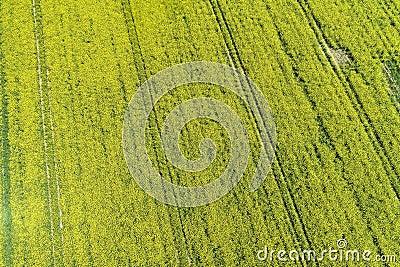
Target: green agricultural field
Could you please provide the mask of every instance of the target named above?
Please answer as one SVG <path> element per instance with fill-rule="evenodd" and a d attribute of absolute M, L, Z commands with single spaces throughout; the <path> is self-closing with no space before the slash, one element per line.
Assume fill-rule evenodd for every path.
<path fill-rule="evenodd" d="M 0 4 L 1 178 L 1 202 L 0 267 L 17 266 L 147 266 L 399 266 L 400 259 L 400 0 L 339 0 L 239 0 L 235 1 L 217 0 L 101 0 L 86 1 L 76 0 L 1 0 Z M 210 166 L 197 172 L 179 169 L 167 159 L 160 134 L 168 114 L 185 101 L 200 97 L 217 99 L 229 106 L 241 119 L 247 129 L 250 148 L 247 165 L 239 182 L 228 194 L 209 204 L 196 207 L 182 207 L 165 204 L 146 193 L 131 175 L 125 160 L 122 138 L 125 113 L 131 99 L 143 83 L 158 72 L 181 63 L 195 61 L 217 62 L 231 67 L 249 77 L 259 88 L 271 108 L 276 127 L 276 152 L 271 168 L 260 188 L 250 193 L 248 189 L 262 152 L 256 118 L 242 98 L 221 86 L 197 83 L 177 87 L 157 102 L 148 118 L 145 131 L 146 149 L 153 166 L 162 177 L 178 185 L 191 187 L 204 185 L 218 178 L 226 169 L 233 150 L 227 130 L 213 119 L 201 118 L 191 121 L 181 129 L 178 145 L 187 159 L 195 160 L 202 156 L 198 146 L 205 137 L 214 140 L 216 155 Z M 247 98 L 259 104 L 261 99 L 249 94 Z"/>

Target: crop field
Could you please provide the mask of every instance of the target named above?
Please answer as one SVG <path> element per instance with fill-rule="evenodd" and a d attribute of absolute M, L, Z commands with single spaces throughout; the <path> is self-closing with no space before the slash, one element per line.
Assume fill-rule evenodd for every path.
<path fill-rule="evenodd" d="M 399 266 L 400 258 L 400 0 L 239 0 L 235 1 L 219 0 L 91 0 L 0 0 L 0 9 L 1 175 L 0 266 L 207 266 Z M 197 172 L 179 169 L 167 159 L 160 134 L 167 117 L 179 104 L 197 97 L 214 98 L 228 105 L 242 120 L 248 132 L 250 147 L 248 162 L 242 178 L 231 191 L 216 201 L 199 207 L 182 207 L 165 204 L 146 193 L 136 182 L 125 161 L 122 140 L 124 115 L 132 97 L 141 85 L 156 73 L 178 64 L 195 61 L 217 62 L 229 66 L 246 75 L 259 87 L 270 107 L 276 126 L 276 143 L 275 158 L 265 180 L 257 190 L 249 192 L 248 187 L 259 160 L 260 150 L 257 123 L 241 98 L 222 86 L 206 84 L 189 84 L 175 88 L 159 100 L 150 113 L 145 129 L 146 149 L 153 166 L 166 179 L 182 186 L 201 186 L 218 178 L 227 167 L 233 148 L 227 130 L 212 119 L 199 118 L 186 124 L 180 133 L 179 146 L 185 157 L 194 161 L 200 157 L 199 143 L 205 138 L 213 139 L 217 155 L 208 167 Z M 348 250 L 359 251 L 359 258 L 346 259 Z M 317 257 L 302 258 L 305 250 L 315 250 Z"/>

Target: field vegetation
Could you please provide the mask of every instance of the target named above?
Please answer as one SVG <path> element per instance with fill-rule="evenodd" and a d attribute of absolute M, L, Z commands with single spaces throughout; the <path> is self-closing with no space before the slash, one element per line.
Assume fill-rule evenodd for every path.
<path fill-rule="evenodd" d="M 100 1 L 54 0 L 0 1 L 1 183 L 1 266 L 343 266 L 344 262 L 259 262 L 257 252 L 265 246 L 277 250 L 329 249 L 336 246 L 336 240 L 345 238 L 350 249 L 371 250 L 374 255 L 400 255 L 400 110 L 399 106 L 400 66 L 400 1 L 263 0 L 245 1 L 104 0 Z M 167 162 L 159 136 L 166 116 L 178 104 L 195 97 L 204 96 L 221 100 L 229 105 L 243 120 L 249 131 L 251 154 L 243 179 L 229 194 L 212 204 L 194 208 L 181 208 L 162 204 L 141 190 L 130 175 L 123 156 L 121 137 L 125 109 L 138 87 L 154 74 L 176 64 L 198 60 L 224 63 L 244 73 L 262 90 L 272 110 L 277 128 L 277 150 L 271 171 L 260 188 L 251 194 L 247 190 L 260 154 L 255 121 L 245 103 L 222 87 L 196 84 L 179 87 L 159 101 L 152 112 L 146 129 L 147 149 L 152 161 L 163 177 L 181 185 L 196 186 L 210 182 L 225 170 L 231 149 L 227 131 L 212 120 L 200 119 L 190 123 L 182 130 L 179 144 L 187 157 L 193 159 L 199 157 L 198 143 L 204 138 L 213 138 L 217 148 L 217 157 L 207 169 L 198 173 L 183 172 Z M 374 266 L 397 266 L 390 263 L 370 263 Z"/>

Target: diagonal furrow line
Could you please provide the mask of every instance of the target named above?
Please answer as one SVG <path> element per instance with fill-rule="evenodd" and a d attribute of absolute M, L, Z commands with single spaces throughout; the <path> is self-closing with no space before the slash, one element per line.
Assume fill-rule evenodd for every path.
<path fill-rule="evenodd" d="M 367 113 L 355 89 L 351 84 L 347 77 L 345 77 L 340 68 L 335 62 L 332 55 L 329 51 L 329 47 L 323 32 L 318 25 L 314 16 L 307 2 L 300 1 L 298 3 L 305 16 L 309 21 L 309 24 L 315 35 L 322 50 L 324 55 L 327 59 L 336 75 L 339 79 L 345 89 L 347 97 L 351 102 L 354 109 L 357 113 L 359 118 L 363 125 L 366 132 L 380 159 L 388 177 L 400 177 L 400 175 L 395 168 L 388 155 L 386 148 L 382 142 L 379 135 L 374 127 L 372 122 Z M 389 178 L 390 184 L 398 199 L 400 200 L 400 189 L 399 182 L 394 178 Z"/>
<path fill-rule="evenodd" d="M 56 266 L 55 231 L 55 227 L 53 219 L 53 209 L 52 205 L 53 201 L 51 182 L 52 182 L 51 167 L 51 161 L 54 165 L 54 169 L 56 186 L 56 197 L 59 220 L 59 226 L 61 242 L 61 264 L 63 267 L 63 244 L 64 240 L 63 233 L 62 213 L 60 201 L 60 184 L 57 172 L 58 165 L 56 159 L 56 154 L 54 146 L 55 138 L 53 115 L 51 109 L 51 102 L 49 92 L 49 81 L 48 79 L 49 71 L 44 62 L 43 63 L 41 58 L 44 53 L 39 40 L 40 40 L 40 28 L 41 21 L 38 15 L 38 6 L 41 3 L 32 0 L 32 7 L 34 26 L 34 31 L 36 54 L 38 79 L 40 98 L 41 119 L 42 123 L 44 156 L 46 173 L 47 197 L 49 212 L 51 247 L 51 260 L 52 266 Z M 49 114 L 51 139 L 52 144 L 48 144 L 48 132 L 46 124 L 46 112 L 45 97 L 47 97 Z M 42 64 L 47 71 L 43 74 Z M 44 92 L 46 88 L 48 92 Z M 50 161 L 49 157 L 53 157 Z"/>
<path fill-rule="evenodd" d="M 133 53 L 135 66 L 137 71 L 140 85 L 147 80 L 146 67 L 136 28 L 135 21 L 133 16 L 131 7 L 130 0 L 121 0 L 122 10 L 125 20 L 128 33 L 132 51 Z M 189 253 L 188 246 L 187 238 L 184 229 L 183 225 L 182 216 L 178 210 L 178 215 L 180 226 L 182 233 L 186 251 Z M 162 133 L 161 132 L 159 122 L 156 115 L 155 120 L 157 127 L 158 134 Z M 178 261 L 181 259 L 182 253 L 177 245 L 177 252 L 179 256 Z M 168 210 L 169 219 L 172 223 L 172 214 Z M 179 243 L 174 235 L 173 239 L 175 244 Z M 189 264 L 192 260 L 188 255 Z M 157 163 L 160 164 L 161 160 L 157 160 Z M 171 174 L 171 170 L 168 169 L 169 174 Z M 151 90 L 150 92 L 150 97 L 152 97 Z M 156 152 L 157 159 L 159 156 Z M 150 100 L 153 102 L 153 99 Z"/>
<path fill-rule="evenodd" d="M 282 193 L 286 192 L 289 193 L 289 199 L 284 198 L 285 208 L 287 212 L 291 222 L 293 229 L 296 234 L 298 240 L 303 240 L 302 236 L 304 237 L 307 244 L 311 247 L 311 242 L 308 236 L 305 226 L 304 222 L 299 214 L 299 210 L 294 200 L 294 195 L 289 186 L 286 178 L 284 174 L 282 166 L 277 155 L 278 169 L 283 181 L 279 181 L 276 175 L 274 175 L 276 181 Z M 246 70 L 243 62 L 240 56 L 239 50 L 236 44 L 229 26 L 224 14 L 217 0 L 209 0 L 215 17 L 216 17 L 217 22 L 224 39 L 225 46 L 228 57 L 232 67 L 238 69 L 247 75 L 247 71 Z M 291 206 L 293 206 L 296 219 L 299 221 L 301 227 L 300 234 L 295 226 L 297 222 L 291 221 L 294 219 L 292 212 L 287 209 Z M 251 100 L 256 103 L 257 108 L 257 100 L 252 93 L 251 95 L 252 99 L 247 99 L 247 102 Z M 264 124 L 263 127 L 267 127 Z M 286 203 L 289 201 L 291 203 Z"/>
<path fill-rule="evenodd" d="M 273 24 L 277 33 L 278 37 L 279 40 L 282 45 L 282 49 L 286 55 L 290 58 L 289 52 L 287 51 L 285 43 L 287 43 L 286 42 L 281 34 L 278 26 L 274 21 Z M 301 86 L 303 88 L 304 94 L 307 100 L 310 104 L 310 106 L 313 112 L 317 113 L 315 107 L 308 91 L 305 87 Z M 331 142 L 332 144 L 332 140 L 329 134 L 326 130 L 323 123 L 320 121 L 316 120 L 315 124 L 316 123 L 321 132 L 323 132 Z M 292 73 L 293 73 L 297 80 L 297 82 L 300 82 L 299 77 L 297 71 L 295 71 L 292 64 L 290 64 L 290 68 Z M 278 160 L 278 163 L 283 177 L 286 177 L 284 173 L 284 167 L 280 165 L 282 165 L 281 161 L 283 160 Z M 293 200 L 292 200 L 294 203 L 294 195 L 290 187 L 286 184 L 284 186 L 289 189 L 287 189 L 290 195 Z M 300 210 L 298 209 L 297 205 L 294 205 L 297 214 L 300 214 Z M 341 157 L 336 152 L 336 156 L 342 161 Z M 335 147 L 333 145 L 332 148 L 335 151 L 337 151 Z M 283 179 L 285 183 L 288 183 L 287 179 Z M 283 66 L 280 66 L 282 70 L 283 71 L 284 71 Z M 277 153 L 277 158 L 279 159 L 279 153 Z M 305 228 L 304 231 L 306 231 Z"/>
<path fill-rule="evenodd" d="M 308 20 L 309 20 L 309 24 L 315 35 L 315 36 L 324 55 L 330 64 L 333 70 L 341 82 L 345 89 L 348 85 L 355 95 L 360 109 L 364 112 L 365 116 L 367 116 L 366 112 L 363 108 L 361 102 L 353 88 L 351 88 L 350 83 L 345 82 L 349 82 L 347 78 L 343 78 L 343 74 L 340 72 L 340 68 L 333 59 L 333 55 L 329 52 L 329 48 L 327 43 L 323 31 L 319 27 L 317 23 L 313 13 L 309 9 L 307 2 L 305 7 L 302 3 L 304 2 L 297 2 L 300 6 L 302 11 Z M 379 241 L 376 237 L 375 232 L 372 227 L 370 220 L 362 207 L 362 202 L 358 194 L 354 191 L 354 196 L 358 207 L 362 214 L 362 216 L 366 221 L 367 227 L 372 234 L 373 242 L 377 248 L 380 254 L 383 255 L 383 252 Z M 388 176 L 390 177 L 389 172 L 385 166 L 383 156 L 387 156 L 377 153 L 380 157 L 383 165 Z M 399 200 L 399 194 L 392 180 L 390 179 L 391 185 L 396 195 Z M 358 115 L 359 119 L 364 124 L 365 130 L 368 135 L 370 139 L 372 139 L 367 128 L 363 119 Z M 352 100 L 353 107 L 357 112 L 357 114 L 360 114 L 359 109 Z M 350 100 L 352 99 L 349 95 L 348 90 L 346 90 L 346 94 Z M 373 127 L 370 120 L 368 120 L 369 125 L 367 126 Z M 374 140 L 370 140 L 376 149 Z M 373 130 L 374 134 L 376 134 L 374 128 Z M 311 17 L 308 15 L 310 11 Z M 384 265 L 387 266 L 387 263 Z"/>
<path fill-rule="evenodd" d="M 362 214 L 366 222 L 368 230 L 373 233 L 370 219 L 366 217 L 365 213 L 363 210 L 361 202 L 359 195 L 355 192 L 354 197 L 356 201 L 356 205 Z M 332 139 L 330 135 L 325 129 L 324 123 L 322 121 L 318 121 L 318 126 L 324 133 L 331 142 L 330 141 L 333 150 L 338 151 L 336 147 L 332 141 Z M 304 89 L 304 93 L 306 96 L 308 101 L 312 104 L 311 107 L 313 111 L 318 113 L 316 109 L 315 110 L 315 105 L 310 97 L 309 91 L 305 88 Z M 379 244 L 375 238 L 373 239 L 374 243 L 378 250 L 381 251 L 380 245 Z M 282 43 L 284 43 L 283 37 L 280 34 L 279 37 Z M 343 161 L 337 152 L 336 152 L 336 156 L 343 162 Z M 298 75 L 293 70 L 293 72 L 299 81 L 300 81 Z M 275 27 L 277 28 L 276 24 Z M 285 53 L 287 54 L 286 50 Z"/>

